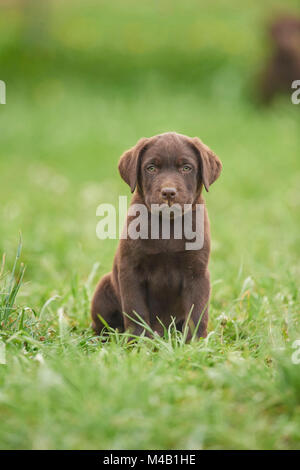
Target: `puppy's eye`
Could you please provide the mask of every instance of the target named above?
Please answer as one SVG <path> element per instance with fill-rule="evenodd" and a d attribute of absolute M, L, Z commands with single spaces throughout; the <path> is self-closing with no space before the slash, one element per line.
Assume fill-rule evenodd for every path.
<path fill-rule="evenodd" d="M 184 165 L 182 168 L 182 172 L 187 173 L 191 171 L 192 171 L 192 167 L 189 165 Z"/>
<path fill-rule="evenodd" d="M 157 169 L 155 165 L 151 164 L 147 166 L 146 169 L 149 173 L 153 173 L 156 172 Z"/>

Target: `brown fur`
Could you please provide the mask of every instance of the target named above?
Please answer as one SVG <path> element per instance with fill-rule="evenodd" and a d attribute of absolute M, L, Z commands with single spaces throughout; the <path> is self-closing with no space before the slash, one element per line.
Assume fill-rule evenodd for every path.
<path fill-rule="evenodd" d="M 277 93 L 288 93 L 291 95 L 292 91 L 291 86 L 293 81 L 300 79 L 300 18 L 291 16 L 282 16 L 271 24 L 270 31 L 270 37 L 273 49 L 272 55 L 270 61 L 263 74 L 261 85 L 261 95 L 263 100 L 267 103 L 271 101 Z"/>
<path fill-rule="evenodd" d="M 210 251 L 210 235 L 208 215 L 205 208 L 204 247 L 200 250 L 185 250 L 185 239 L 129 239 L 121 239 L 114 260 L 112 272 L 104 276 L 97 286 L 92 302 L 92 327 L 98 335 L 104 327 L 98 314 L 113 328 L 117 328 L 121 331 L 129 330 L 137 336 L 144 330 L 122 313 L 123 312 L 134 318 L 134 310 L 156 331 L 162 335 L 163 329 L 157 316 L 166 327 L 170 324 L 171 318 L 175 317 L 178 328 L 182 328 L 192 307 L 191 322 L 195 327 L 201 319 L 197 335 L 203 337 L 207 336 L 208 306 L 210 294 L 210 283 L 208 267 Z M 208 192 L 209 187 L 219 176 L 222 166 L 217 156 L 197 138 L 191 138 L 172 132 L 148 138 L 143 138 L 132 148 L 124 153 L 120 160 L 119 169 L 121 176 L 134 192 L 132 204 L 139 203 L 149 207 L 151 203 L 174 202 L 182 205 L 186 203 L 194 204 L 203 203 L 202 190 L 203 184 Z M 127 217 L 127 224 L 133 218 Z M 170 187 L 172 195 L 168 193 Z"/>

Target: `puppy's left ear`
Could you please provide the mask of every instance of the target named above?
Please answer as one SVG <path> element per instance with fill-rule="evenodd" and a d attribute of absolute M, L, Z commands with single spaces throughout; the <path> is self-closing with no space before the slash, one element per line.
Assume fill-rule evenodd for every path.
<path fill-rule="evenodd" d="M 148 138 L 141 138 L 134 147 L 124 152 L 120 159 L 118 167 L 122 179 L 130 186 L 132 194 L 134 192 L 137 182 L 138 173 L 139 169 L 139 165 L 142 152 L 145 148 L 149 140 Z"/>
<path fill-rule="evenodd" d="M 198 154 L 200 163 L 202 181 L 207 192 L 208 192 L 210 186 L 220 175 L 222 168 L 222 164 L 220 160 L 209 147 L 204 144 L 198 137 L 190 138 L 192 145 Z"/>

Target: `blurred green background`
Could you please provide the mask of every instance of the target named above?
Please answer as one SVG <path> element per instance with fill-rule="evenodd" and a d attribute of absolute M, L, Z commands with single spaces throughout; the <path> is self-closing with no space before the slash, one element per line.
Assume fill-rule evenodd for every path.
<path fill-rule="evenodd" d="M 6 254 L 6 270 L 12 266 L 21 230 L 23 241 L 22 259 L 27 269 L 17 302 L 39 311 L 49 298 L 59 294 L 67 318 L 72 319 L 73 325 L 87 328 L 89 324 L 89 300 L 78 291 L 78 285 L 86 281 L 95 263 L 99 263 L 97 274 L 90 287 L 90 296 L 98 276 L 110 270 L 117 241 L 96 239 L 96 207 L 103 202 L 117 202 L 120 194 L 131 194 L 117 172 L 118 157 L 140 138 L 171 130 L 200 138 L 213 149 L 223 162 L 223 174 L 206 196 L 212 231 L 212 255 L 210 267 L 213 284 L 210 330 L 221 313 L 232 316 L 242 330 L 253 359 L 257 353 L 252 334 L 270 334 L 265 322 L 274 319 L 283 338 L 288 338 L 289 320 L 296 319 L 291 330 L 295 332 L 299 310 L 299 251 L 300 105 L 292 105 L 289 95 L 279 96 L 269 108 L 261 106 L 258 99 L 258 83 L 261 72 L 272 51 L 267 36 L 267 25 L 272 18 L 282 11 L 300 13 L 299 1 L 263 1 L 213 0 L 209 1 L 97 0 L 68 1 L 0 0 L 0 79 L 7 83 L 7 104 L 0 107 L 0 255 Z M 5 446 L 46 447 L 56 446 L 75 447 L 97 445 L 84 434 L 63 441 L 59 432 L 52 440 L 28 442 L 28 437 L 12 432 L 31 420 L 33 404 L 26 417 L 9 421 L 10 435 L 4 427 Z M 249 426 L 251 411 L 245 411 L 244 433 L 226 442 L 227 428 L 212 434 L 204 441 L 208 447 L 233 446 L 247 447 L 247 436 L 254 436 L 256 416 Z M 179 435 L 169 442 L 167 431 L 157 442 L 155 430 L 151 439 L 142 443 L 125 438 L 126 430 L 116 437 L 115 446 L 183 446 L 196 445 L 195 441 L 185 441 L 175 426 Z M 281 437 L 279 423 L 270 441 L 251 441 L 254 446 L 290 446 L 289 441 Z M 247 305 L 238 301 L 241 291 L 252 297 Z M 263 371 L 269 354 L 264 351 L 260 358 Z M 261 428 L 263 436 L 269 428 L 268 415 Z M 299 436 L 292 431 L 286 431 L 293 444 Z M 95 416 L 95 407 L 85 411 L 85 416 Z M 49 317 L 56 329 L 55 308 Z M 104 445 L 110 445 L 109 436 L 104 432 Z M 229 331 L 228 342 L 233 341 L 233 332 Z M 26 392 L 34 396 L 35 386 Z"/>

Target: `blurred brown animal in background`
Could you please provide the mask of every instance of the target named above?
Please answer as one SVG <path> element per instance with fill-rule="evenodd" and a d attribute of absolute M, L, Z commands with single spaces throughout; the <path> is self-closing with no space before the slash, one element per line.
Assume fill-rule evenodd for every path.
<path fill-rule="evenodd" d="M 292 93 L 291 83 L 300 78 L 300 17 L 295 16 L 282 16 L 272 23 L 269 32 L 273 47 L 273 53 L 269 63 L 263 73 L 261 84 L 261 98 L 266 103 L 271 102 L 275 95 L 279 93 Z"/>

